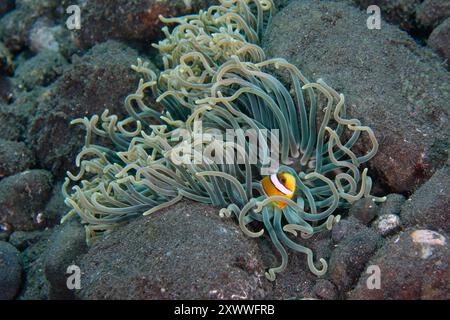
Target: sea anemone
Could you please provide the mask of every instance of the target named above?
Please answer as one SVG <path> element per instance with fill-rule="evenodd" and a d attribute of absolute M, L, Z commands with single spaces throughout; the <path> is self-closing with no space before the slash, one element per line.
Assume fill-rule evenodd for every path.
<path fill-rule="evenodd" d="M 384 200 L 370 195 L 371 181 L 366 169 L 360 167 L 377 153 L 378 144 L 371 128 L 362 126 L 359 120 L 346 118 L 345 98 L 320 79 L 315 82 L 308 81 L 298 68 L 282 59 L 267 59 L 259 44 L 274 11 L 272 0 L 220 0 L 221 4 L 195 14 L 177 18 L 160 18 L 173 29 L 163 28 L 166 38 L 156 45 L 163 59 L 164 70 L 158 75 L 140 60 L 132 68 L 142 76 L 137 91 L 126 98 L 125 105 L 129 117 L 122 120 L 106 111 L 100 116 L 73 120 L 72 124 L 82 124 L 87 129 L 85 145 L 75 161 L 80 170 L 76 175 L 69 172 L 63 187 L 66 204 L 72 208 L 63 221 L 78 213 L 86 227 L 88 242 L 141 214 L 148 215 L 186 198 L 220 207 L 220 216 L 236 218 L 242 231 L 249 237 L 261 237 L 266 231 L 282 258 L 281 266 L 268 269 L 266 276 L 270 281 L 286 268 L 288 258 L 286 248 L 306 254 L 310 270 L 317 275 L 324 275 L 328 264 L 321 258 L 317 267 L 312 251 L 301 244 L 301 240 L 321 231 L 330 230 L 341 218 L 334 214 L 338 208 L 347 208 L 361 197 L 371 197 L 375 202 Z M 295 177 L 296 189 L 292 198 L 266 195 L 260 181 L 264 173 L 285 172 Z M 361 155 L 352 149 L 362 134 L 366 134 L 370 143 L 369 151 Z M 114 148 L 93 144 L 94 135 L 110 139 Z M 233 141 L 219 139 L 233 131 Z M 271 166 L 274 155 L 282 161 L 279 165 Z M 285 203 L 282 208 L 273 203 Z M 149 97 L 155 102 L 148 106 Z"/>

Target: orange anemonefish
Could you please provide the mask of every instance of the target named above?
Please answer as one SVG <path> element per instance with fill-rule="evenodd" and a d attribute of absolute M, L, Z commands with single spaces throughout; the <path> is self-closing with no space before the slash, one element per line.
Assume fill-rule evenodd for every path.
<path fill-rule="evenodd" d="M 296 186 L 296 182 L 295 177 L 288 173 L 282 172 L 277 174 L 273 174 L 262 179 L 261 183 L 265 192 L 269 196 L 282 196 L 292 200 L 295 190 Z M 281 209 L 285 208 L 287 204 L 283 202 L 274 202 L 275 206 Z"/>

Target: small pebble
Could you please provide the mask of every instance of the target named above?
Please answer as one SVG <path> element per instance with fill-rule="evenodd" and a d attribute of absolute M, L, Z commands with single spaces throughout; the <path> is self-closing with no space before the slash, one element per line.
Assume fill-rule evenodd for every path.
<path fill-rule="evenodd" d="M 353 204 L 353 205 L 349 212 L 349 215 L 354 217 L 356 218 L 365 225 L 367 225 L 376 217 L 378 210 L 378 205 L 374 202 L 372 198 L 362 198 Z"/>
<path fill-rule="evenodd" d="M 399 216 L 398 216 L 394 214 L 385 214 L 378 217 L 374 224 L 376 231 L 381 235 L 385 237 L 394 234 L 398 231 L 399 231 L 401 226 L 401 222 Z"/>

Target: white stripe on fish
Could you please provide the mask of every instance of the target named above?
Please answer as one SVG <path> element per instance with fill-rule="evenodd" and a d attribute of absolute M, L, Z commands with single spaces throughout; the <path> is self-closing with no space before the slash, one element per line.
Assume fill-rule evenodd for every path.
<path fill-rule="evenodd" d="M 291 195 L 293 192 L 287 188 L 281 183 L 280 182 L 278 178 L 277 174 L 272 174 L 270 177 L 272 183 L 275 187 L 278 190 L 282 193 L 286 195 Z"/>

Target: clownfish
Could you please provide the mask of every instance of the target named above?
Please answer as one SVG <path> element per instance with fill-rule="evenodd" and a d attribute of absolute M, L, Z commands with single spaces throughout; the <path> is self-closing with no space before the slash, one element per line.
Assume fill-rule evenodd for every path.
<path fill-rule="evenodd" d="M 288 173 L 282 172 L 277 174 L 273 174 L 262 179 L 261 183 L 265 192 L 269 196 L 282 196 L 292 200 L 295 190 L 296 186 L 296 182 L 295 177 Z M 275 206 L 281 209 L 285 208 L 287 204 L 283 202 L 274 202 Z"/>

